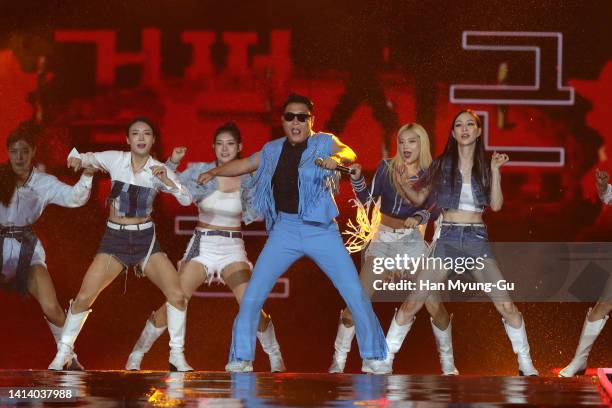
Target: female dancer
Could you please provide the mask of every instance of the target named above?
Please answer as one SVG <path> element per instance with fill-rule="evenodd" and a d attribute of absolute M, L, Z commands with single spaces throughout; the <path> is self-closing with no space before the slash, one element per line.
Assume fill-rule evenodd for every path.
<path fill-rule="evenodd" d="M 574 357 L 570 363 L 560 371 L 559 377 L 570 377 L 584 374 L 587 366 L 587 360 L 590 352 L 595 341 L 603 329 L 608 319 L 608 315 L 612 310 L 612 279 L 608 279 L 607 283 L 602 296 L 595 306 L 589 310 L 585 319 L 577 348 Z M 600 198 L 604 204 L 612 204 L 612 186 L 608 184 L 609 176 L 607 172 L 598 170 L 596 173 L 597 186 Z"/>
<path fill-rule="evenodd" d="M 130 147 L 130 152 L 114 151 L 79 154 L 74 148 L 68 159 L 68 167 L 76 170 L 91 167 L 108 172 L 113 182 L 109 198 L 110 212 L 106 230 L 97 254 L 85 275 L 79 292 L 70 306 L 58 345 L 58 351 L 48 369 L 61 370 L 71 353 L 75 341 L 90 311 L 90 307 L 101 292 L 108 285 L 123 271 L 133 266 L 139 276 L 145 275 L 162 290 L 167 300 L 168 328 L 171 350 L 169 360 L 171 370 L 186 371 L 193 370 L 184 359 L 184 343 L 187 300 L 181 289 L 177 272 L 155 239 L 155 229 L 151 217 L 153 200 L 158 191 L 172 193 L 181 204 L 186 206 L 191 203 L 191 196 L 179 182 L 173 172 L 149 155 L 158 134 L 154 125 L 147 118 L 136 118 L 128 126 L 127 143 Z"/>
<path fill-rule="evenodd" d="M 401 178 L 400 174 L 406 174 L 413 183 L 420 177 L 432 162 L 427 131 L 417 123 L 410 123 L 401 127 L 397 134 L 397 154 L 390 160 L 384 160 L 380 163 L 369 189 L 361 172 L 361 167 L 358 163 L 351 166 L 355 171 L 351 176 L 352 187 L 359 201 L 364 204 L 380 198 L 381 223 L 365 253 L 365 261 L 360 274 L 361 283 L 367 295 L 371 297 L 373 293 L 373 258 L 378 257 L 395 257 L 399 250 L 408 257 L 415 258 L 426 256 L 428 249 L 418 226 L 427 224 L 430 213 L 412 204 L 404 199 L 403 192 L 399 185 Z M 425 305 L 431 316 L 431 322 L 439 353 L 443 375 L 457 375 L 453 356 L 450 318 L 443 304 L 428 300 Z M 347 356 L 355 333 L 350 310 L 346 307 L 341 313 L 335 344 L 335 351 L 329 373 L 343 373 Z M 399 350 L 415 319 L 401 326 L 397 324 L 394 316 L 387 334 L 388 356 L 392 368 L 394 356 Z M 433 207 L 431 201 L 426 207 Z"/>
<path fill-rule="evenodd" d="M 409 200 L 419 205 L 423 203 L 430 193 L 435 194 L 437 205 L 443 209 L 441 228 L 434 246 L 433 258 L 456 258 L 458 253 L 457 248 L 465 255 L 473 258 L 484 257 L 484 268 L 471 270 L 471 274 L 480 282 L 495 282 L 501 279 L 501 273 L 493 257 L 488 241 L 487 231 L 481 214 L 488 205 L 494 211 L 502 210 L 503 200 L 500 167 L 509 160 L 507 155 L 494 152 L 489 166 L 487 165 L 482 137 L 482 123 L 478 115 L 469 109 L 458 113 L 452 122 L 450 135 L 443 154 L 432 163 L 426 175 L 418 185 L 423 186 L 418 192 L 407 186 L 408 182 L 401 184 Z M 504 326 L 518 360 L 519 374 L 531 376 L 539 374 L 532 363 L 528 341 L 523 318 L 505 290 L 488 292 L 502 318 Z M 423 299 L 411 296 L 405 301 L 396 317 L 398 325 L 408 324 L 423 304 Z M 422 278 L 432 281 L 439 281 L 446 277 L 446 271 L 425 270 Z"/>
<path fill-rule="evenodd" d="M 32 229 L 32 225 L 38 220 L 47 205 L 52 204 L 73 208 L 82 206 L 88 201 L 91 189 L 93 170 L 85 170 L 77 183 L 73 186 L 66 185 L 53 176 L 37 171 L 32 162 L 36 152 L 35 135 L 38 130 L 33 124 L 25 123 L 11 133 L 7 140 L 9 163 L 0 165 L 0 283 L 5 288 L 15 288 L 22 295 L 29 293 L 38 301 L 56 343 L 58 342 L 66 316 L 57 299 L 55 289 L 45 262 L 45 252 L 41 243 Z M 77 370 L 83 369 L 74 353 L 71 352 L 62 368 Z"/>
<path fill-rule="evenodd" d="M 198 207 L 199 221 L 183 258 L 179 272 L 182 289 L 188 299 L 202 283 L 217 280 L 228 285 L 240 303 L 250 277 L 252 266 L 247 257 L 240 229 L 241 218 L 246 223 L 252 222 L 255 218 L 247 202 L 249 191 L 246 186 L 252 176 L 246 175 L 239 177 L 218 177 L 208 184 L 197 184 L 197 178 L 200 174 L 238 158 L 242 149 L 242 143 L 240 131 L 234 123 L 227 123 L 216 129 L 213 138 L 213 147 L 217 161 L 208 163 L 191 163 L 185 171 L 177 174 L 179 179 L 192 195 L 193 201 Z M 126 370 L 139 370 L 144 355 L 163 332 L 167 321 L 165 307 L 160 307 L 148 320 L 126 363 Z M 272 373 L 286 371 L 271 319 L 262 311 L 262 317 L 259 324 L 257 336 L 264 350 L 269 356 Z M 186 148 L 175 148 L 167 166 L 174 170 L 180 163 L 186 152 Z"/>

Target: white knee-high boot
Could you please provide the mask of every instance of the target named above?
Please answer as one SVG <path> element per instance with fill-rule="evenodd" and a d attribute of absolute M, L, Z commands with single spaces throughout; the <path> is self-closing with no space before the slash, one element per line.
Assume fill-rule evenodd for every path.
<path fill-rule="evenodd" d="M 432 317 L 430 320 L 436 343 L 443 375 L 458 375 L 459 373 L 454 364 L 454 358 L 452 340 L 452 316 L 451 314 L 448 327 L 444 330 L 439 329 L 434 323 Z"/>
<path fill-rule="evenodd" d="M 413 317 L 407 324 L 403 325 L 398 324 L 396 320 L 397 314 L 397 310 L 396 310 L 386 336 L 386 340 L 388 348 L 388 354 L 387 359 L 391 372 L 392 370 L 395 353 L 399 352 L 404 340 L 411 328 L 416 318 L 417 317 Z"/>
<path fill-rule="evenodd" d="M 74 344 L 91 310 L 90 309 L 77 314 L 73 314 L 70 306 L 67 314 L 64 326 L 58 343 L 57 344 L 58 350 L 56 356 L 47 369 L 54 370 L 62 370 L 71 361 L 73 354 L 73 350 Z"/>
<path fill-rule="evenodd" d="M 280 349 L 280 346 L 276 338 L 274 326 L 272 320 L 270 319 L 266 328 L 263 332 L 257 331 L 257 337 L 263 349 L 269 356 L 271 372 L 285 372 L 286 370 Z"/>
<path fill-rule="evenodd" d="M 60 340 L 62 331 L 62 327 L 57 326 L 52 323 L 45 317 L 45 321 L 46 321 L 54 338 L 56 346 L 57 348 L 57 344 Z M 79 363 L 77 355 L 73 350 L 73 354 L 69 365 L 63 368 L 67 370 L 78 371 L 83 371 L 84 367 Z"/>
<path fill-rule="evenodd" d="M 166 303 L 167 311 L 167 320 L 168 324 L 167 328 L 170 336 L 170 343 L 169 341 L 170 351 L 169 362 L 171 371 L 193 371 L 193 369 L 186 361 L 184 354 L 184 349 L 186 326 L 186 310 L 182 311 L 176 308 L 169 303 Z"/>
<path fill-rule="evenodd" d="M 353 325 L 349 327 L 345 326 L 342 321 L 342 312 L 341 312 L 334 346 L 335 350 L 331 366 L 328 370 L 329 373 L 343 373 L 346 364 L 347 356 L 350 351 L 352 342 L 355 336 L 355 326 Z"/>
<path fill-rule="evenodd" d="M 574 357 L 568 365 L 560 371 L 559 376 L 562 377 L 571 377 L 575 375 L 583 375 L 587 367 L 587 360 L 590 352 L 595 341 L 603 329 L 608 319 L 608 316 L 596 321 L 591 322 L 587 319 L 592 309 L 589 310 L 585 319 L 580 338 Z"/>
<path fill-rule="evenodd" d="M 508 337 L 512 345 L 513 351 L 517 356 L 519 368 L 519 375 L 524 376 L 538 376 L 539 374 L 533 365 L 530 355 L 530 348 L 527 337 L 524 320 L 521 315 L 521 328 L 512 328 L 502 317 L 502 321 Z"/>
<path fill-rule="evenodd" d="M 141 334 L 128 358 L 125 366 L 126 370 L 135 371 L 140 370 L 140 366 L 145 353 L 147 353 L 155 342 L 163 333 L 166 329 L 166 326 L 160 327 L 153 326 L 152 317 L 146 320 L 146 322 Z"/>

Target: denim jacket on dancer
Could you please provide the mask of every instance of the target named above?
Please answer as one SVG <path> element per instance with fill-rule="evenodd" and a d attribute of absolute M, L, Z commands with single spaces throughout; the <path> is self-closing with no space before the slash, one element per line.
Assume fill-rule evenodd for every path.
<path fill-rule="evenodd" d="M 299 190 L 299 202 L 298 215 L 305 221 L 328 224 L 338 216 L 339 212 L 333 196 L 337 193 L 339 176 L 338 172 L 323 169 L 315 164 L 316 158 L 325 158 L 333 155 L 334 138 L 331 134 L 319 132 L 307 137 L 307 146 L 301 157 L 298 170 Z M 260 164 L 250 183 L 255 188 L 252 197 L 252 204 L 257 213 L 265 219 L 266 228 L 269 232 L 274 225 L 277 215 L 272 188 L 272 181 L 284 143 L 287 138 L 283 137 L 270 142 L 266 143 L 260 153 Z"/>
<path fill-rule="evenodd" d="M 182 184 L 190 193 L 195 204 L 205 199 L 218 189 L 218 179 L 214 178 L 206 184 L 201 184 L 197 183 L 197 179 L 200 174 L 208 171 L 213 168 L 217 167 L 217 162 L 197 162 L 189 164 L 183 172 L 177 172 L 176 174 Z M 251 204 L 252 198 L 254 191 L 253 178 L 253 174 L 245 174 L 240 176 L 241 182 L 240 194 L 242 207 L 242 220 L 247 225 L 253 222 L 261 219 Z M 174 163 L 168 159 L 165 164 L 171 170 L 176 171 L 178 164 Z"/>
<path fill-rule="evenodd" d="M 442 165 L 441 177 L 435 184 L 431 186 L 432 190 L 429 196 L 433 196 L 439 208 L 452 209 L 459 209 L 459 204 L 463 182 L 461 173 L 456 171 L 455 180 L 451 180 L 451 162 L 447 159 Z M 488 193 L 484 191 L 472 171 L 471 180 L 472 193 L 475 205 L 483 208 L 490 205 L 490 198 Z"/>
<path fill-rule="evenodd" d="M 366 204 L 371 200 L 376 200 L 379 196 L 381 200 L 380 212 L 391 217 L 401 219 L 405 219 L 409 217 L 419 216 L 423 219 L 419 224 L 426 225 L 433 211 L 437 214 L 435 203 L 431 194 L 422 206 L 418 207 L 405 200 L 397 191 L 389 178 L 389 171 L 391 164 L 391 160 L 382 160 L 372 180 L 372 187 L 368 187 L 363 176 L 357 180 L 350 179 L 353 190 L 356 196 L 362 204 Z M 416 181 L 425 173 L 421 169 L 418 174 L 412 177 L 411 180 Z"/>

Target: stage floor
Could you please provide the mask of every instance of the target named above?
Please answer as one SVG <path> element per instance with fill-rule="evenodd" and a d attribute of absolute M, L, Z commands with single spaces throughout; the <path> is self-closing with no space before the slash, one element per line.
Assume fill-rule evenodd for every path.
<path fill-rule="evenodd" d="M 281 374 L 259 373 L 230 375 L 222 372 L 173 373 L 152 371 L 137 372 L 113 371 L 65 372 L 2 370 L 0 374 L 0 406 L 11 406 L 18 402 L 30 401 L 29 406 L 43 406 L 40 398 L 45 390 L 51 390 L 57 403 L 49 406 L 85 406 L 106 407 L 147 405 L 152 406 L 353 406 L 449 407 L 491 407 L 532 406 L 545 407 L 610 406 L 608 398 L 595 375 L 568 379 L 545 377 L 538 378 L 462 376 L 455 377 L 400 375 L 381 376 L 350 374 L 337 375 L 316 373 L 285 373 Z M 17 397 L 22 389 L 23 399 Z"/>

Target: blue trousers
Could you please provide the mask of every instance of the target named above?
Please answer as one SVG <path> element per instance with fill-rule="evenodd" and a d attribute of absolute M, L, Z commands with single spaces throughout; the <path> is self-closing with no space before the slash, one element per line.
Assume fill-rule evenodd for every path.
<path fill-rule="evenodd" d="M 322 224 L 305 222 L 295 214 L 280 213 L 254 268 L 253 273 L 241 302 L 239 314 L 234 321 L 229 361 L 254 361 L 256 341 L 256 332 L 260 318 L 260 311 L 266 298 L 277 280 L 294 262 L 303 256 L 307 256 L 315 262 L 318 266 L 330 279 L 352 312 L 361 357 L 365 359 L 385 359 L 387 354 L 386 340 L 377 317 L 374 313 L 370 301 L 366 296 L 361 286 L 356 269 L 352 260 L 344 246 L 336 223 Z"/>

